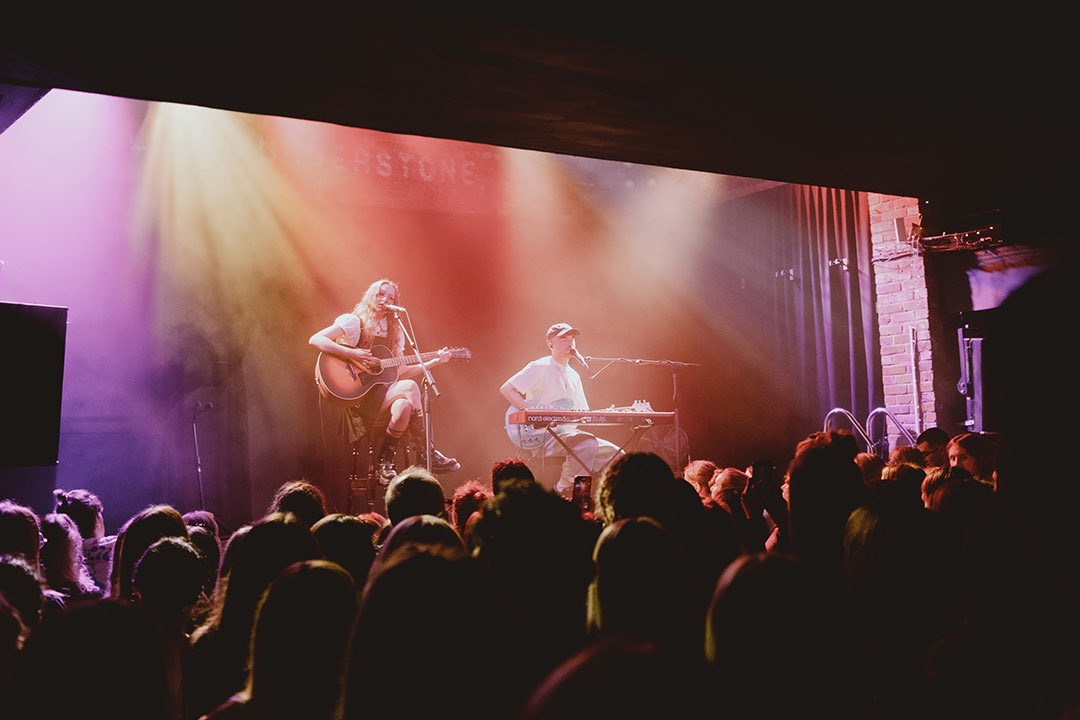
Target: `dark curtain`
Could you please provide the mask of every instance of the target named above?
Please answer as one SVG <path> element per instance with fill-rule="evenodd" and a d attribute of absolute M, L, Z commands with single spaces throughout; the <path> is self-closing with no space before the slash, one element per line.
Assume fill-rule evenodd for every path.
<path fill-rule="evenodd" d="M 718 244 L 701 270 L 710 308 L 724 319 L 714 335 L 717 347 L 708 367 L 717 368 L 718 385 L 702 403 L 701 416 L 718 419 L 722 430 L 714 454 L 726 457 L 728 449 L 779 460 L 790 456 L 795 444 L 811 432 L 821 430 L 829 410 L 839 407 L 850 411 L 862 426 L 871 410 L 884 404 L 873 275 L 868 204 L 865 193 L 806 186 L 783 185 L 724 203 L 717 215 Z M 850 428 L 845 418 L 838 417 L 831 427 Z"/>
<path fill-rule="evenodd" d="M 823 422 L 829 410 L 837 407 L 849 410 L 862 424 L 873 409 L 883 405 L 879 336 L 876 311 L 867 194 L 821 187 L 788 186 L 779 194 L 776 212 L 788 229 L 771 243 L 779 267 L 793 272 L 786 281 L 774 284 L 775 338 L 790 347 L 789 370 L 801 389 L 802 412 Z"/>

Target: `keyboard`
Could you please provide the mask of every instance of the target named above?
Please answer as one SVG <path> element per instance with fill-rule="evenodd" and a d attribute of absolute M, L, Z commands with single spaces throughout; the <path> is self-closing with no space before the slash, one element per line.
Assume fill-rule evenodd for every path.
<path fill-rule="evenodd" d="M 507 419 L 507 424 L 530 425 L 545 425 L 555 423 L 569 423 L 599 425 L 640 424 L 648 422 L 659 424 L 674 422 L 674 412 L 641 411 L 629 410 L 571 410 L 532 408 L 511 413 Z"/>

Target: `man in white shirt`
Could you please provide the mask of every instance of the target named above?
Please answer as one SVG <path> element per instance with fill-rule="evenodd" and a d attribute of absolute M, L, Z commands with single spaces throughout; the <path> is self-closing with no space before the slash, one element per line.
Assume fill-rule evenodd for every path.
<path fill-rule="evenodd" d="M 505 382 L 499 390 L 514 408 L 523 409 L 541 406 L 554 406 L 569 410 L 589 410 L 579 373 L 568 365 L 571 357 L 578 357 L 575 340 L 581 331 L 567 323 L 556 323 L 548 329 L 546 337 L 550 354 L 529 363 Z M 561 494 L 569 495 L 575 475 L 597 475 L 619 451 L 616 445 L 579 429 L 574 424 L 564 424 L 554 428 L 562 442 L 572 449 L 581 462 L 570 455 L 559 441 L 545 430 L 546 440 L 534 451 L 545 456 L 565 456 L 560 477 L 554 489 Z"/>

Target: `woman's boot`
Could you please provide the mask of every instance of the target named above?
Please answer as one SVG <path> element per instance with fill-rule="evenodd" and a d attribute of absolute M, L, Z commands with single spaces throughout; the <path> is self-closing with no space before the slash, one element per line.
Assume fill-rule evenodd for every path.
<path fill-rule="evenodd" d="M 425 426 L 423 417 L 421 413 L 413 413 L 410 420 L 409 431 L 411 435 L 410 445 L 416 449 L 419 465 L 427 466 L 427 447 Z M 444 474 L 458 470 L 461 466 L 456 458 L 447 457 L 434 448 L 431 460 L 431 471 L 435 474 Z"/>

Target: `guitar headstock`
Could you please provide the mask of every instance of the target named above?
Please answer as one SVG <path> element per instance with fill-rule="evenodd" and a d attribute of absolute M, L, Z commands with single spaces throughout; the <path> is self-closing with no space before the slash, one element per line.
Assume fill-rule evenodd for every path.
<path fill-rule="evenodd" d="M 468 348 L 462 347 L 452 347 L 446 349 L 450 352 L 451 359 L 464 360 L 466 361 L 471 360 L 472 356 L 471 352 Z"/>

